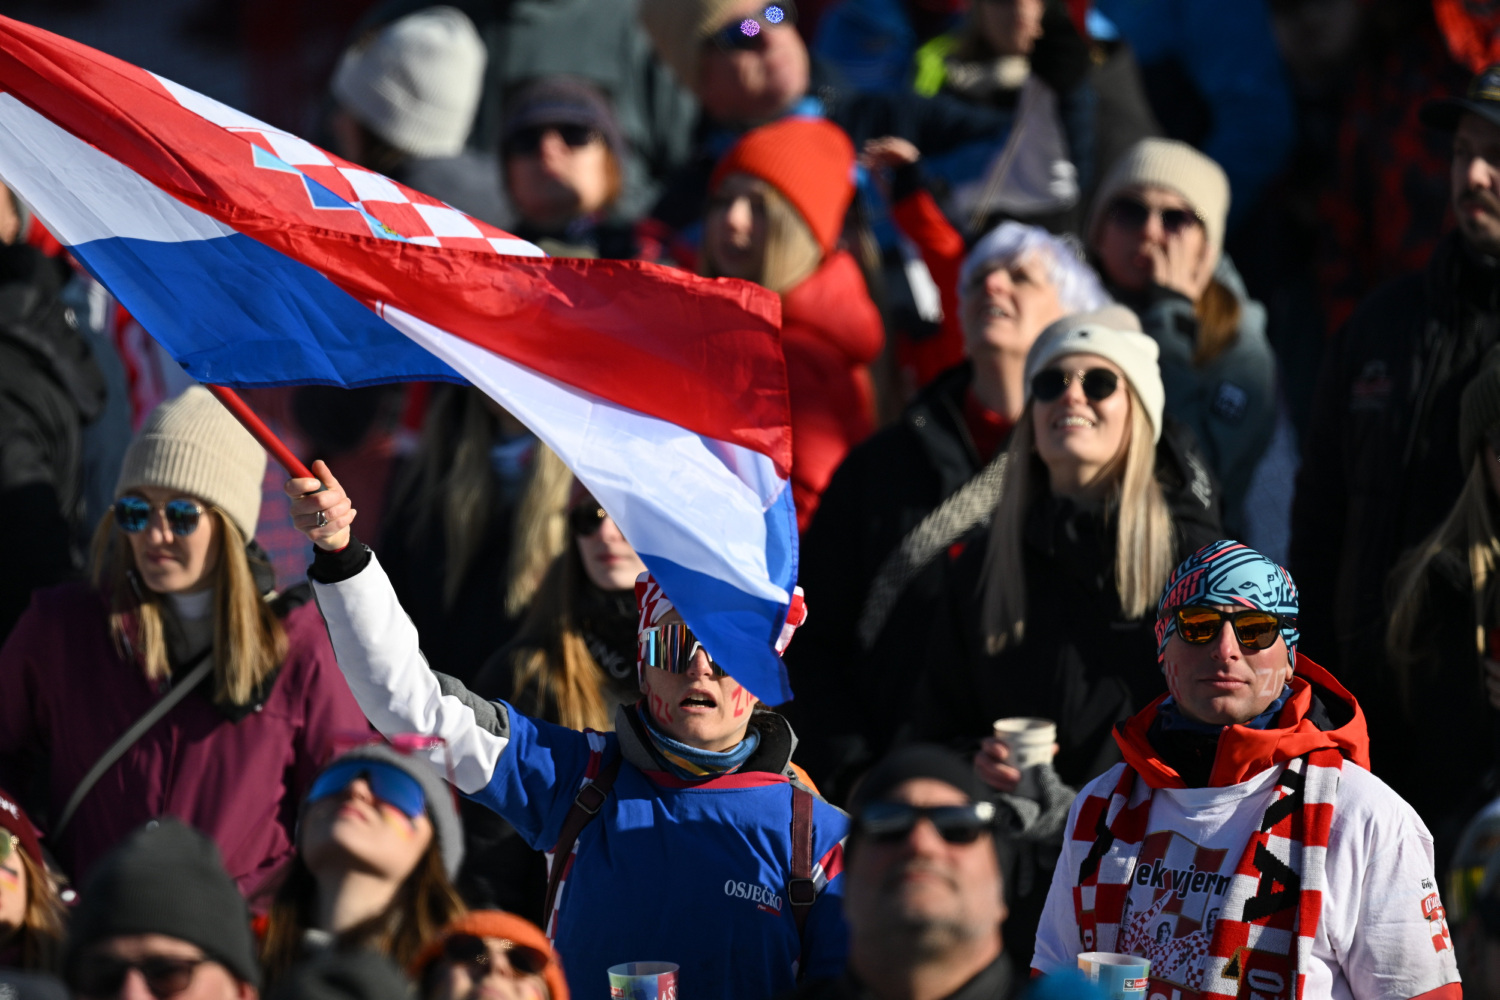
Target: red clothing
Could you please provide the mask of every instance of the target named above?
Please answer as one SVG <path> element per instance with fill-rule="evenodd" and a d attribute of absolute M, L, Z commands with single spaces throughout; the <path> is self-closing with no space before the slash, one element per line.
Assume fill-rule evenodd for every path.
<path fill-rule="evenodd" d="M 828 257 L 817 271 L 782 297 L 782 341 L 787 365 L 793 439 L 792 487 L 800 531 L 806 531 L 825 487 L 851 447 L 870 435 L 874 426 L 874 394 L 868 367 L 883 348 L 884 333 L 880 314 L 871 300 L 856 262 L 847 252 L 838 251 Z"/>
<path fill-rule="evenodd" d="M 965 423 L 982 464 L 987 465 L 1006 442 L 1014 424 L 1006 416 L 990 409 L 978 400 L 971 386 L 965 395 L 963 409 Z"/>
<path fill-rule="evenodd" d="M 1367 725 L 1362 710 L 1352 695 L 1320 666 L 1298 652 L 1292 677 L 1287 681 L 1293 693 L 1282 708 L 1274 725 L 1261 730 L 1238 725 L 1228 726 L 1220 737 L 1208 787 L 1226 787 L 1238 784 L 1272 767 L 1321 748 L 1337 749 L 1344 758 L 1368 771 L 1370 766 Z M 1133 717 L 1116 727 L 1115 737 L 1126 763 L 1152 788 L 1185 788 L 1185 783 L 1173 768 L 1162 761 L 1146 736 L 1166 695 L 1162 695 Z M 1336 729 L 1323 730 L 1308 718 L 1314 684 L 1323 692 L 1341 702 L 1349 720 Z"/>
<path fill-rule="evenodd" d="M 124 754 L 87 795 L 61 840 L 45 842 L 75 883 L 128 832 L 155 817 L 174 815 L 215 839 L 227 870 L 247 896 L 262 888 L 291 856 L 298 807 L 338 737 L 370 731 L 337 666 L 322 618 L 312 603 L 291 610 L 283 620 L 290 650 L 262 705 L 234 722 L 211 703 L 212 677 L 185 698 Z M 50 754 L 49 811 L 54 822 L 80 780 L 105 750 L 161 696 L 137 664 L 120 656 L 108 632 L 106 603 L 92 587 L 77 582 L 39 591 L 0 651 L 0 786 L 21 789 L 35 787 L 25 770 L 34 752 Z"/>
<path fill-rule="evenodd" d="M 936 202 L 926 190 L 920 190 L 892 205 L 892 219 L 903 234 L 916 244 L 939 293 L 943 317 L 937 334 L 918 341 L 905 337 L 898 339 L 896 350 L 898 364 L 909 389 L 914 392 L 930 383 L 937 375 L 962 361 L 966 353 L 960 318 L 961 305 L 958 286 L 966 251 L 962 236 L 945 217 Z"/>

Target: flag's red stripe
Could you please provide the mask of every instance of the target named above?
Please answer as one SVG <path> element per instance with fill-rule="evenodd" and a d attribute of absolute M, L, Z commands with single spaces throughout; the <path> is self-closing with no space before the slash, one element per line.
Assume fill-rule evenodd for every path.
<path fill-rule="evenodd" d="M 385 301 L 540 373 L 624 406 L 769 455 L 782 476 L 788 475 L 791 448 L 785 370 L 779 347 L 779 298 L 764 289 L 743 282 L 713 281 L 644 263 L 501 257 L 486 252 L 428 248 L 375 238 L 352 212 L 313 209 L 294 175 L 253 167 L 248 137 L 215 126 L 177 103 L 150 74 L 112 57 L 14 20 L 0 18 L 0 86 L 58 125 L 107 153 L 174 197 L 318 271 L 363 302 Z"/>

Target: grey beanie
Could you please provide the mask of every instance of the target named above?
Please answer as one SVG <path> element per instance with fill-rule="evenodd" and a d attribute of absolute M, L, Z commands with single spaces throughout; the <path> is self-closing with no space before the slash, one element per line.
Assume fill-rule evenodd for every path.
<path fill-rule="evenodd" d="M 1231 196 L 1229 180 L 1219 164 L 1187 143 L 1162 138 L 1146 138 L 1135 144 L 1112 167 L 1096 192 L 1086 231 L 1092 244 L 1106 208 L 1115 196 L 1125 190 L 1145 186 L 1163 187 L 1178 193 L 1191 205 L 1204 227 L 1208 248 L 1208 263 L 1210 270 L 1216 267 L 1221 255 Z"/>
<path fill-rule="evenodd" d="M 1159 347 L 1153 339 L 1142 332 L 1139 320 L 1130 309 L 1119 305 L 1111 305 L 1094 311 L 1066 316 L 1049 325 L 1033 344 L 1026 359 L 1025 378 L 1028 389 L 1033 376 L 1056 358 L 1071 354 L 1093 354 L 1111 361 L 1120 368 L 1142 403 L 1153 427 L 1155 440 L 1160 441 L 1165 400 L 1165 392 L 1159 368 Z"/>
<path fill-rule="evenodd" d="M 159 487 L 192 495 L 224 511 L 248 541 L 254 537 L 259 517 L 267 458 L 263 448 L 206 388 L 196 384 L 152 411 L 125 453 L 115 491 L 116 497 L 141 486 Z"/>
<path fill-rule="evenodd" d="M 1500 348 L 1493 348 L 1485 356 L 1478 371 L 1462 393 L 1460 405 L 1459 447 L 1465 473 L 1472 466 L 1479 451 L 1484 447 L 1486 436 L 1500 425 Z"/>
<path fill-rule="evenodd" d="M 218 848 L 210 838 L 172 817 L 150 822 L 132 833 L 97 865 L 81 887 L 80 902 L 72 916 L 65 963 L 70 968 L 90 946 L 118 935 L 159 934 L 195 944 L 240 980 L 258 987 L 260 974 L 247 904 L 223 867 Z"/>
<path fill-rule="evenodd" d="M 460 154 L 468 137 L 480 99 L 487 56 L 486 49 L 469 17 L 455 7 L 435 6 L 404 16 L 350 47 L 342 57 L 331 83 L 332 94 L 341 105 L 381 138 L 403 152 L 416 157 L 446 157 Z"/>
<path fill-rule="evenodd" d="M 367 760 L 383 762 L 396 767 L 414 778 L 422 788 L 426 801 L 428 815 L 433 825 L 445 869 L 450 879 L 456 876 L 463 858 L 464 848 L 462 827 L 450 786 L 434 772 L 430 764 L 420 757 L 399 752 L 383 742 L 355 747 L 329 763 L 329 767 L 348 760 Z"/>

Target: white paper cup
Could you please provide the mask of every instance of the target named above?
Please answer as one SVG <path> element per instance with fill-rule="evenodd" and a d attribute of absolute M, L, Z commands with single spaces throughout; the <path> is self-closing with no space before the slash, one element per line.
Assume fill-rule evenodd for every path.
<path fill-rule="evenodd" d="M 1009 765 L 1022 770 L 1052 761 L 1052 745 L 1056 742 L 1056 724 L 1048 719 L 1028 717 L 1014 717 L 996 720 L 993 724 L 994 736 L 1009 748 Z"/>

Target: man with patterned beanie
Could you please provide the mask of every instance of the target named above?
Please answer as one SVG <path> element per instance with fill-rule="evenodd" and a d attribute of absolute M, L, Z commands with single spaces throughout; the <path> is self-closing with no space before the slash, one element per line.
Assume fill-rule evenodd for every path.
<path fill-rule="evenodd" d="M 1365 717 L 1356 700 L 1324 669 L 1296 652 L 1298 592 L 1287 570 L 1238 542 L 1220 540 L 1195 552 L 1172 573 L 1158 606 L 1158 655 L 1169 692 L 1114 730 L 1124 760 L 1085 787 L 1071 809 L 1065 840 L 1039 929 L 1033 966 L 1041 974 L 1074 967 L 1079 953 L 1100 951 L 1136 955 L 1150 961 L 1148 998 L 1233 997 L 1271 1000 L 1461 998 L 1458 970 L 1433 871 L 1433 838 L 1411 807 L 1369 771 Z"/>

